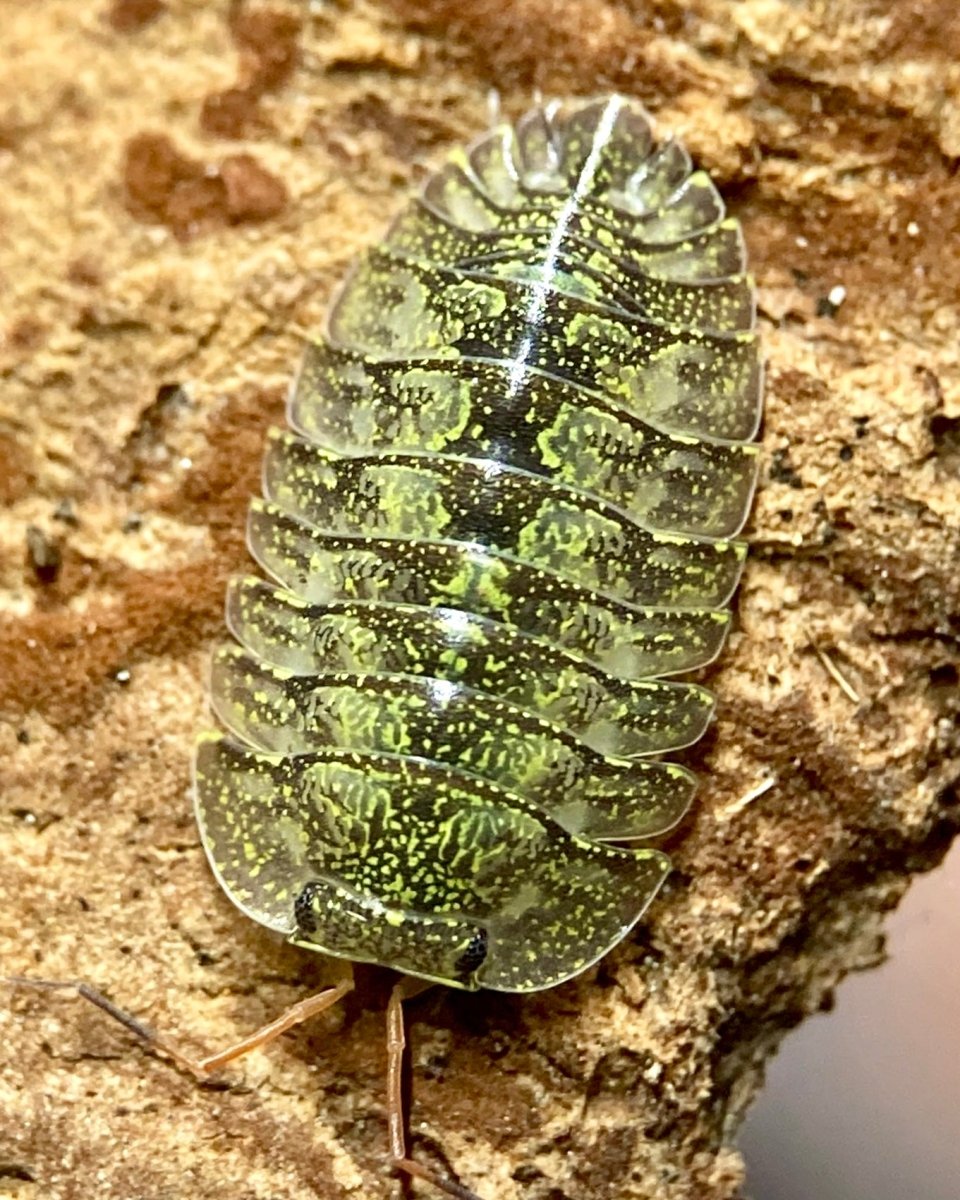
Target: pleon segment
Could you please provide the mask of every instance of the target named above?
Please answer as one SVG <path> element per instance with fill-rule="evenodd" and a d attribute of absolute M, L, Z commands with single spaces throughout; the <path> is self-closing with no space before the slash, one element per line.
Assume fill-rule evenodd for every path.
<path fill-rule="evenodd" d="M 213 709 L 234 738 L 207 738 L 197 752 L 196 795 L 204 844 L 224 889 L 246 912 L 302 945 L 462 986 L 524 991 L 551 986 L 593 963 L 630 930 L 659 888 L 669 864 L 660 852 L 608 844 L 662 834 L 684 817 L 695 784 L 686 768 L 649 758 L 696 742 L 710 718 L 713 700 L 702 687 L 661 679 L 711 662 L 722 645 L 746 548 L 738 541 L 755 485 L 762 371 L 742 238 L 710 179 L 674 140 L 657 141 L 642 108 L 620 97 L 543 105 L 452 156 L 394 222 L 381 247 L 363 254 L 334 299 L 325 332 L 308 350 L 288 407 L 293 432 L 270 435 L 262 499 L 250 506 L 250 551 L 273 580 L 236 579 L 228 592 L 228 625 L 240 644 L 216 653 L 211 680 Z"/>
<path fill-rule="evenodd" d="M 329 674 L 305 677 L 262 664 L 236 647 L 222 647 L 214 658 L 211 682 L 215 713 L 229 730 L 251 746 L 274 753 L 301 754 L 333 747 L 432 759 L 523 794 L 572 831 L 599 838 L 639 838 L 661 833 L 672 827 L 686 811 L 696 785 L 689 771 L 670 763 L 609 758 L 586 746 L 575 736 L 513 704 L 444 680 L 394 675 Z"/>
<path fill-rule="evenodd" d="M 369 600 L 455 608 L 499 620 L 526 633 L 547 638 L 622 679 L 634 679 L 686 671 L 709 663 L 718 653 L 730 621 L 727 609 L 670 609 L 658 607 L 659 593 L 654 592 L 647 607 L 625 604 L 552 574 L 466 544 L 330 536 L 262 501 L 253 502 L 248 530 L 252 554 L 264 569 L 286 587 L 316 605 L 339 600 Z"/>

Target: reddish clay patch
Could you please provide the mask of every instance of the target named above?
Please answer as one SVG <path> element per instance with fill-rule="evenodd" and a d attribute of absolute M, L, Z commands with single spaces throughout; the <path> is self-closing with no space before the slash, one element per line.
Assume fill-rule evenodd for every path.
<path fill-rule="evenodd" d="M 86 718 L 97 706 L 104 688 L 118 686 L 115 673 L 139 660 L 159 654 L 181 655 L 215 632 L 219 622 L 224 578 L 223 567 L 211 569 L 210 564 L 142 574 L 114 566 L 116 575 L 110 603 L 94 603 L 84 615 L 69 611 L 39 612 L 25 619 L 0 621 L 0 707 L 5 714 L 40 712 L 57 727 L 66 728 Z"/>
<path fill-rule="evenodd" d="M 43 323 L 35 317 L 30 315 L 23 315 L 12 322 L 6 332 L 6 339 L 11 346 L 19 350 L 30 351 L 37 349 L 42 343 L 46 329 Z"/>
<path fill-rule="evenodd" d="M 670 68 L 658 60 L 655 79 L 648 84 L 639 66 L 644 60 L 658 6 L 651 4 L 632 5 L 633 12 L 593 5 L 558 4 L 553 0 L 519 0 L 506 6 L 501 0 L 477 0 L 467 8 L 458 0 L 389 0 L 390 6 L 409 28 L 436 36 L 445 49 L 457 44 L 469 50 L 466 60 L 458 55 L 458 64 L 470 66 L 482 78 L 496 81 L 498 87 L 539 87 L 549 94 L 582 93 L 586 79 L 594 92 L 622 88 L 645 100 L 680 91 L 693 82 L 679 66 Z"/>
<path fill-rule="evenodd" d="M 127 143 L 123 172 L 127 208 L 137 220 L 165 225 L 182 239 L 223 225 L 262 221 L 277 215 L 287 204 L 286 187 L 249 155 L 231 156 L 220 166 L 210 166 L 182 154 L 165 134 L 140 133 Z"/>
<path fill-rule="evenodd" d="M 157 19 L 165 11 L 166 7 L 162 0 L 115 0 L 106 14 L 107 22 L 113 30 L 119 33 L 135 33 Z"/>
<path fill-rule="evenodd" d="M 250 72 L 251 81 L 262 91 L 275 90 L 288 80 L 298 61 L 297 39 L 300 29 L 300 21 L 289 12 L 267 9 L 241 10 L 231 21 L 231 31 L 238 46 L 247 57 L 246 65 Z"/>
<path fill-rule="evenodd" d="M 237 139 L 253 134 L 262 129 L 264 125 L 259 106 L 261 94 L 247 86 L 235 86 L 205 97 L 199 122 L 206 133 L 219 137 Z"/>
<path fill-rule="evenodd" d="M 954 63 L 960 55 L 960 15 L 955 0 L 911 0 L 910 4 L 890 6 L 888 32 L 879 50 L 881 56 L 905 59 L 926 58 L 941 58 Z"/>
<path fill-rule="evenodd" d="M 244 514 L 250 497 L 258 490 L 264 426 L 279 414 L 282 398 L 276 391 L 256 391 L 232 398 L 210 424 L 209 450 L 159 510 L 208 524 L 214 544 L 213 554 L 202 562 L 155 571 L 137 571 L 110 559 L 83 563 L 65 550 L 61 571 L 34 613 L 26 618 L 0 620 L 0 712 L 13 715 L 36 710 L 61 729 L 90 719 L 108 690 L 119 686 L 117 672 L 159 655 L 179 658 L 222 629 L 224 586 L 229 573 L 250 565 L 244 549 Z M 91 591 L 90 605 L 81 612 L 64 610 L 63 602 L 78 591 L 95 588 L 109 598 L 103 601 Z"/>
<path fill-rule="evenodd" d="M 101 271 L 97 263 L 89 256 L 81 255 L 69 263 L 66 272 L 66 277 L 69 282 L 76 285 L 86 287 L 93 287 L 99 285 L 102 281 Z"/>
<path fill-rule="evenodd" d="M 225 190 L 227 208 L 232 222 L 261 222 L 278 215 L 286 205 L 288 197 L 286 189 L 282 182 L 266 170 L 249 153 L 227 157 L 222 163 L 220 174 Z"/>
<path fill-rule="evenodd" d="M 260 108 L 260 99 L 267 93 L 278 89 L 291 77 L 299 58 L 298 37 L 300 30 L 300 21 L 288 12 L 269 9 L 258 9 L 250 11 L 242 10 L 231 18 L 231 32 L 240 52 L 237 84 L 223 91 L 209 95 L 204 101 L 200 121 L 202 128 L 211 135 L 228 138 L 242 138 L 262 129 L 264 122 Z"/>
<path fill-rule="evenodd" d="M 0 433 L 0 462 L 4 466 L 0 474 L 0 505 L 9 506 L 33 493 L 36 487 L 37 480 L 30 453 L 12 434 Z"/>

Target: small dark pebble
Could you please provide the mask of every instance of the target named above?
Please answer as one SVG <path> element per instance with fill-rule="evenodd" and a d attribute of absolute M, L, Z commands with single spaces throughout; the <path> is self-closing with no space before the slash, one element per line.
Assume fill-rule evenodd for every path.
<path fill-rule="evenodd" d="M 774 482 L 784 483 L 793 488 L 799 489 L 803 487 L 802 478 L 789 461 L 787 450 L 776 450 L 773 455 L 769 472 L 769 479 Z"/>
<path fill-rule="evenodd" d="M 525 1163 L 521 1163 L 513 1172 L 511 1177 L 515 1181 L 522 1184 L 531 1184 L 536 1182 L 544 1177 L 542 1171 L 533 1164 Z"/>
<path fill-rule="evenodd" d="M 123 533 L 130 533 L 139 531 L 142 527 L 144 522 L 143 516 L 138 513 L 131 513 L 125 519 L 122 526 Z"/>
<path fill-rule="evenodd" d="M 10 815 L 32 829 L 37 833 L 43 833 L 46 829 L 60 820 L 60 816 L 53 812 L 36 812 L 26 808 L 18 807 L 10 810 Z"/>
<path fill-rule="evenodd" d="M 114 3 L 106 15 L 106 19 L 114 31 L 123 34 L 136 33 L 164 13 L 166 6 L 162 0 L 114 0 Z"/>
<path fill-rule="evenodd" d="M 944 787 L 937 795 L 937 803 L 942 807 L 952 808 L 960 804 L 960 780 L 955 780 Z"/>
<path fill-rule="evenodd" d="M 931 419 L 929 425 L 930 431 L 936 445 L 937 453 L 942 456 L 946 455 L 955 456 L 960 450 L 960 418 L 950 417 L 943 413 L 937 413 Z"/>
<path fill-rule="evenodd" d="M 10 1179 L 23 1182 L 32 1183 L 37 1181 L 37 1177 L 30 1168 L 20 1163 L 4 1161 L 0 1161 L 0 1179 Z"/>
<path fill-rule="evenodd" d="M 38 527 L 31 525 L 26 530 L 27 551 L 29 562 L 38 581 L 46 585 L 52 584 L 59 574 L 62 564 L 62 554 L 59 544 L 50 538 Z"/>
<path fill-rule="evenodd" d="M 169 382 L 160 385 L 157 389 L 154 403 L 159 409 L 176 410 L 189 407 L 190 403 L 189 393 L 184 385 L 178 382 Z"/>
<path fill-rule="evenodd" d="M 951 699 L 956 692 L 958 683 L 960 683 L 960 675 L 956 666 L 952 663 L 943 663 L 931 668 L 928 677 L 931 688 L 944 690 Z"/>
<path fill-rule="evenodd" d="M 839 457 L 841 461 L 846 462 L 851 461 L 854 455 L 854 450 L 852 446 L 848 444 L 843 444 L 839 450 Z"/>

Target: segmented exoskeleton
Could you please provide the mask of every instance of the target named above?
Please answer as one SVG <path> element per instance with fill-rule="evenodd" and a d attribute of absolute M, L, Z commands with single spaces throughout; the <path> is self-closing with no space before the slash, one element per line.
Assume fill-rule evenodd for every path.
<path fill-rule="evenodd" d="M 761 370 L 740 232 L 708 177 L 673 139 L 654 144 L 648 119 L 635 103 L 617 98 L 542 105 L 451 159 L 395 221 L 381 246 L 362 255 L 335 299 L 325 335 L 309 347 L 289 405 L 290 431 L 270 435 L 263 498 L 252 503 L 250 550 L 273 582 L 244 577 L 229 587 L 228 622 L 236 641 L 214 657 L 212 705 L 230 734 L 203 739 L 197 759 L 197 803 L 204 843 L 220 882 L 241 909 L 299 944 L 461 987 L 521 991 L 547 988 L 585 969 L 624 937 L 653 898 L 669 867 L 661 851 L 610 844 L 662 834 L 683 816 L 695 788 L 689 771 L 654 757 L 697 740 L 711 715 L 712 697 L 700 686 L 660 678 L 707 664 L 721 647 L 746 546 L 737 540 L 755 485 Z"/>

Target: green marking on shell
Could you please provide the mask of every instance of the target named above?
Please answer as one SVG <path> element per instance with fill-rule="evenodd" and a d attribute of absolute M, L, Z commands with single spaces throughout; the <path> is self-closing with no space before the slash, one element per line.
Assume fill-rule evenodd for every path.
<path fill-rule="evenodd" d="M 460 986 L 530 992 L 581 972 L 625 936 L 653 898 L 669 867 L 661 852 L 609 844 L 663 833 L 684 815 L 695 785 L 687 770 L 652 757 L 696 742 L 710 718 L 713 698 L 700 686 L 660 678 L 704 666 L 720 651 L 746 546 L 735 540 L 749 509 L 755 479 L 762 373 L 742 238 L 711 181 L 672 139 L 657 143 L 639 106 L 616 98 L 547 104 L 454 154 L 396 219 L 381 247 L 363 254 L 336 297 L 324 336 L 309 347 L 289 403 L 290 432 L 269 437 L 263 498 L 250 506 L 249 547 L 272 580 L 234 579 L 228 593 L 227 622 L 238 643 L 216 652 L 211 679 L 212 707 L 230 734 L 202 738 L 196 762 L 197 811 L 205 847 L 221 884 L 241 909 L 301 945 Z"/>
<path fill-rule="evenodd" d="M 583 970 L 619 941 L 641 915 L 667 873 L 667 858 L 657 850 L 624 850 L 572 835 L 527 799 L 490 783 L 419 759 L 337 751 L 292 757 L 259 754 L 223 738 L 203 739 L 197 754 L 196 779 L 203 842 L 219 880 L 235 901 L 254 918 L 296 940 L 354 960 L 392 963 L 399 969 L 464 986 L 526 991 L 551 986 Z M 465 980 L 454 972 L 466 925 L 487 931 L 489 951 L 482 965 Z M 321 927 L 307 931 L 294 922 L 294 902 L 314 880 L 325 885 Z"/>
<path fill-rule="evenodd" d="M 480 285 L 454 269 L 399 259 L 371 250 L 360 260 L 329 317 L 329 336 L 334 344 L 382 358 L 416 357 L 434 354 L 442 358 L 474 358 L 524 362 L 533 368 L 614 397 L 636 417 L 672 428 L 708 421 L 719 437 L 737 437 L 746 411 L 754 415 L 762 383 L 756 333 L 707 333 L 679 324 L 663 325 L 652 319 L 626 316 L 617 309 L 553 291 L 537 312 L 537 336 L 530 339 L 527 315 L 542 293 L 537 284 L 498 279 L 483 283 L 479 296 L 472 294 Z"/>
<path fill-rule="evenodd" d="M 470 543 L 565 577 L 594 591 L 631 603 L 662 603 L 674 606 L 721 605 L 728 600 L 736 584 L 745 554 L 742 543 L 715 541 L 645 530 L 613 506 L 539 477 L 484 461 L 467 462 L 435 458 L 392 456 L 341 458 L 290 435 L 274 433 L 265 463 L 266 496 L 286 511 L 333 535 Z"/>
<path fill-rule="evenodd" d="M 654 607 L 663 600 L 662 589 L 653 590 L 641 606 L 613 600 L 563 577 L 483 550 L 476 545 L 327 535 L 263 501 L 253 501 L 249 527 L 251 549 L 258 562 L 282 584 L 316 605 L 340 600 L 371 601 L 448 607 L 489 617 L 521 631 L 550 640 L 619 678 L 635 679 L 690 670 L 710 662 L 719 651 L 730 621 L 727 609 Z"/>
<path fill-rule="evenodd" d="M 686 810 L 694 791 L 694 780 L 688 771 L 670 763 L 621 759 L 603 755 L 551 721 L 501 699 L 443 680 L 396 675 L 335 673 L 301 677 L 262 664 L 236 647 L 223 647 L 214 658 L 212 680 L 215 713 L 233 734 L 258 749 L 288 755 L 311 753 L 329 747 L 426 758 L 481 777 L 526 796 L 566 826 L 574 819 L 559 814 L 577 812 L 575 832 L 602 839 L 630 839 L 660 834 L 673 826 Z"/>
<path fill-rule="evenodd" d="M 714 708 L 711 693 L 694 684 L 650 679 L 623 682 L 546 639 L 524 634 L 487 618 L 453 609 L 378 602 L 308 605 L 292 594 L 258 579 L 233 580 L 228 594 L 227 621 L 237 639 L 262 662 L 305 676 L 342 672 L 418 676 L 450 682 L 499 697 L 550 720 L 599 752 L 616 757 L 632 757 L 677 749 L 695 742 L 702 734 Z"/>
<path fill-rule="evenodd" d="M 382 362 L 319 342 L 308 349 L 291 405 L 291 422 L 303 435 L 333 452 L 354 457 L 376 453 L 426 454 L 491 460 L 596 494 L 647 527 L 718 537 L 735 536 L 743 522 L 753 492 L 758 450 L 754 444 L 707 439 L 696 424 L 671 433 L 647 425 L 611 399 L 531 370 L 511 395 L 509 364 L 467 360 L 450 363 L 427 359 L 410 363 Z M 741 417 L 750 437 L 757 414 L 745 410 Z"/>

